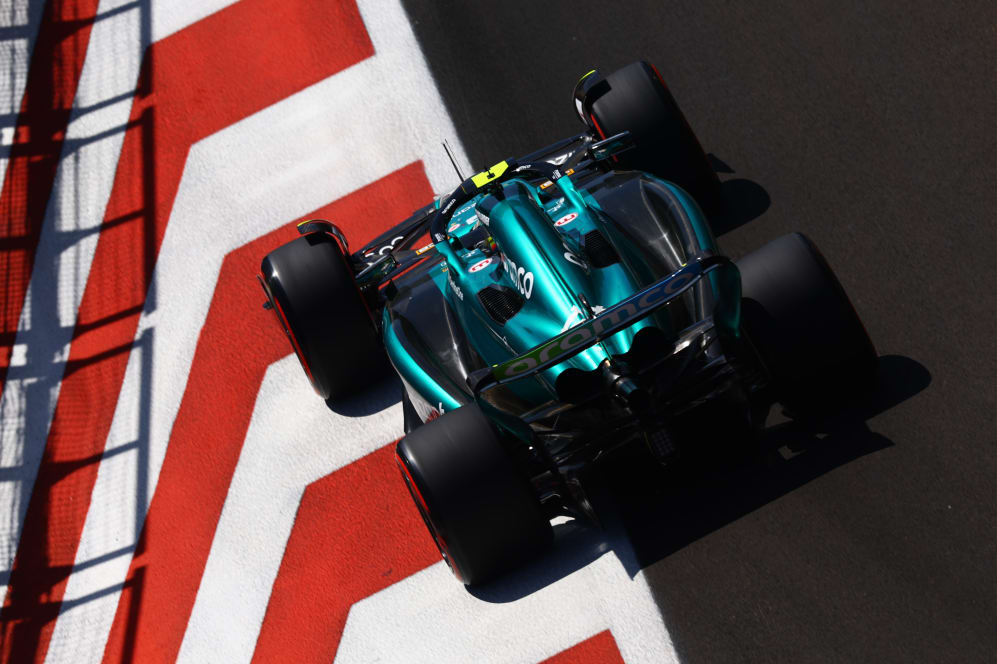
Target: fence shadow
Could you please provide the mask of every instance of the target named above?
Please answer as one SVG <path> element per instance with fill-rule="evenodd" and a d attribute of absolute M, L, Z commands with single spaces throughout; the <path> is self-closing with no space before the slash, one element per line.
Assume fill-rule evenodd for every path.
<path fill-rule="evenodd" d="M 10 27 L 0 28 L 0 41 L 26 41 L 31 64 L 26 71 L 13 71 L 28 62 L 10 59 L 11 70 L 0 73 L 11 81 L 22 75 L 26 82 L 23 102 L 0 114 L 0 133 L 4 138 L 0 159 L 7 159 L 0 205 L 0 335 L 0 386 L 3 408 L 0 418 L 1 477 L 4 512 L 0 532 L 4 568 L 0 580 L 8 586 L 0 623 L 2 657 L 24 662 L 41 655 L 59 613 L 123 590 L 122 584 L 97 589 L 83 596 L 62 601 L 70 573 L 141 553 L 139 538 L 148 501 L 149 442 L 153 375 L 152 356 L 154 329 L 147 329 L 133 342 L 69 362 L 66 347 L 75 338 L 94 333 L 156 306 L 152 287 L 145 308 L 113 312 L 102 318 L 77 325 L 74 306 L 82 298 L 89 263 L 87 246 L 104 228 L 132 221 L 147 245 L 153 241 L 151 193 L 155 188 L 154 141 L 151 112 L 138 119 L 83 137 L 70 137 L 67 128 L 73 120 L 150 91 L 151 76 L 139 80 L 135 90 L 122 92 L 114 71 L 92 84 L 85 102 L 76 93 L 91 34 L 105 20 L 133 21 L 142 53 L 151 42 L 151 15 L 147 0 L 122 3 L 100 14 L 96 0 L 8 3 Z M 61 381 L 81 370 L 91 370 L 129 353 L 139 361 L 140 385 L 135 399 L 135 440 L 104 450 L 102 441 L 82 441 L 56 453 L 46 448 Z M 93 474 L 104 459 L 128 454 L 129 473 L 134 473 L 136 511 L 118 521 L 134 529 L 131 542 L 127 532 L 110 533 L 104 548 L 85 561 L 74 561 L 67 546 L 80 526 L 78 496 L 66 501 L 66 487 L 77 474 Z M 102 141 L 118 141 L 126 131 L 140 132 L 146 161 L 143 175 L 146 204 L 125 220 L 91 219 L 85 151 Z M 85 423 L 92 413 L 73 411 L 64 418 Z"/>

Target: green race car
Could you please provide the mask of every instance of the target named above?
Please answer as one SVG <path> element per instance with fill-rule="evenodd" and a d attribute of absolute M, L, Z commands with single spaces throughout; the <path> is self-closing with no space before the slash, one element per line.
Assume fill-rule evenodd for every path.
<path fill-rule="evenodd" d="M 402 380 L 406 436 L 397 444 L 398 467 L 432 536 L 457 578 L 469 585 L 487 581 L 536 554 L 552 540 L 551 519 L 561 515 L 595 519 L 583 483 L 587 468 L 624 447 L 642 446 L 665 467 L 750 438 L 774 400 L 797 412 L 812 412 L 870 379 L 877 353 L 840 284 L 815 246 L 799 233 L 781 237 L 735 263 L 720 253 L 704 212 L 719 206 L 719 179 L 670 93 L 654 67 L 639 61 L 607 76 L 591 71 L 578 82 L 572 98 L 585 130 L 525 157 L 505 160 L 475 175 L 355 253 L 334 223 L 315 220 L 299 225 L 301 236 L 263 258 L 261 284 L 315 390 L 325 399 L 339 399 L 367 381 L 385 354 Z M 416 248 L 428 232 L 430 244 Z"/>

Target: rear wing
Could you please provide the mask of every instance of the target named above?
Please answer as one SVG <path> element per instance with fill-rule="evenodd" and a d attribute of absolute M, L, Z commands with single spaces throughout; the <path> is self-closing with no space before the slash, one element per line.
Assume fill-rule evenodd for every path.
<path fill-rule="evenodd" d="M 681 295 L 708 273 L 724 265 L 732 265 L 727 257 L 712 255 L 703 255 L 694 259 L 680 269 L 602 312 L 599 316 L 579 324 L 535 347 L 526 353 L 502 363 L 478 370 L 468 376 L 467 381 L 469 387 L 475 396 L 490 388 L 537 374 L 568 359 L 625 328 L 643 319 Z"/>

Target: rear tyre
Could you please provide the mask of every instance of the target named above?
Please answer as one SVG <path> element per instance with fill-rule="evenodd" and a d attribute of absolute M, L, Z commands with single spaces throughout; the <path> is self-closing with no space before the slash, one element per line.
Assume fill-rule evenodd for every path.
<path fill-rule="evenodd" d="M 443 557 L 459 580 L 468 585 L 483 583 L 535 556 L 552 542 L 552 529 L 528 480 L 518 471 L 492 426 L 477 406 L 472 404 L 450 412 L 414 430 L 399 442 L 396 449 L 399 465 L 410 492 Z"/>
<path fill-rule="evenodd" d="M 871 382 L 877 363 L 876 351 L 860 319 L 841 285 L 821 253 L 805 235 L 794 233 L 779 238 L 737 261 L 742 283 L 742 326 L 770 373 L 777 398 L 794 413 L 811 414 L 824 410 L 866 388 Z"/>
<path fill-rule="evenodd" d="M 354 279 L 352 270 L 339 244 L 331 235 L 324 233 L 310 233 L 278 248 L 264 258 L 261 267 L 265 288 L 277 315 L 315 391 L 324 399 L 338 399 L 380 375 L 383 352 L 371 315 Z"/>
<path fill-rule="evenodd" d="M 638 61 L 610 74 L 605 80 L 609 89 L 591 104 L 591 118 L 597 131 L 605 137 L 627 130 L 631 132 L 636 147 L 617 155 L 618 166 L 625 169 L 642 170 L 677 184 L 691 194 L 705 211 L 715 209 L 719 202 L 719 179 L 675 100 L 654 68 L 644 61 Z"/>

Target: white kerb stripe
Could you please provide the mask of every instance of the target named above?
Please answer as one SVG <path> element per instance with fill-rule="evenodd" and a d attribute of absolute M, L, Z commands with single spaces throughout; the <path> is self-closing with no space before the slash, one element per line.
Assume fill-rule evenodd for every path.
<path fill-rule="evenodd" d="M 0 40 L 0 115 L 7 116 L 9 120 L 0 124 L 0 183 L 3 182 L 8 164 L 10 151 L 16 130 L 17 119 L 22 103 L 27 80 L 31 57 L 38 33 L 44 7 L 44 3 L 25 0 L 8 0 L 2 4 L 3 10 L 0 14 L 0 28 L 5 28 L 10 36 Z"/>
<path fill-rule="evenodd" d="M 679 661 L 659 612 L 642 573 L 631 579 L 614 553 L 629 545 L 621 540 L 610 547 L 600 540 L 601 533 L 594 529 L 580 530 L 570 523 L 559 527 L 576 532 L 560 541 L 571 540 L 571 546 L 556 547 L 551 555 L 479 592 L 483 598 L 476 597 L 457 582 L 442 561 L 353 605 L 335 661 L 339 663 L 404 661 L 409 664 L 448 662 L 539 662 L 609 628 L 626 663 L 662 664 Z M 564 561 L 574 556 L 586 562 L 586 553 L 599 557 L 565 576 Z"/>
<path fill-rule="evenodd" d="M 311 483 L 392 442 L 402 435 L 398 385 L 389 382 L 382 390 L 359 396 L 348 405 L 375 413 L 359 417 L 340 416 L 327 408 L 301 377 L 301 367 L 292 354 L 269 368 L 255 406 L 253 418 L 214 538 L 210 554 L 177 662 L 250 662 L 270 596 L 304 489 Z"/>
<path fill-rule="evenodd" d="M 457 183 L 439 140 L 456 135 L 400 6 L 397 2 L 360 3 L 360 9 L 377 55 L 304 90 L 197 143 L 190 152 L 149 292 L 155 297 L 156 309 L 142 316 L 106 447 L 106 454 L 125 449 L 102 460 L 74 569 L 67 586 L 64 606 L 49 651 L 74 652 L 74 661 L 99 660 L 111 626 L 131 555 L 112 555 L 134 542 L 154 490 L 183 393 L 200 330 L 207 313 L 222 261 L 226 253 L 312 210 L 344 196 L 415 161 L 422 160 L 433 189 L 440 191 Z M 466 161 L 461 145 L 455 145 L 458 158 Z M 254 499 L 267 501 L 265 490 Z M 73 599 L 90 598 L 74 606 Z"/>
<path fill-rule="evenodd" d="M 92 30 L 50 202 L 46 210 L 31 280 L 18 326 L 14 367 L 9 371 L 0 407 L 0 467 L 17 468 L 15 481 L 0 484 L 0 512 L 11 516 L 1 527 L 0 564 L 4 570 L 10 570 L 28 503 L 24 487 L 33 485 L 58 396 L 68 347 L 98 237 L 93 231 L 101 224 L 113 181 L 143 51 L 141 9 L 129 0 L 103 0 L 98 9 L 99 19 Z M 194 2 L 187 0 L 169 3 L 172 26 L 178 30 L 204 15 L 208 7 L 216 9 L 235 0 Z M 33 10 L 28 17 L 34 22 L 24 28 L 36 31 L 40 12 Z M 16 96 L 19 105 L 25 81 L 16 79 Z"/>

